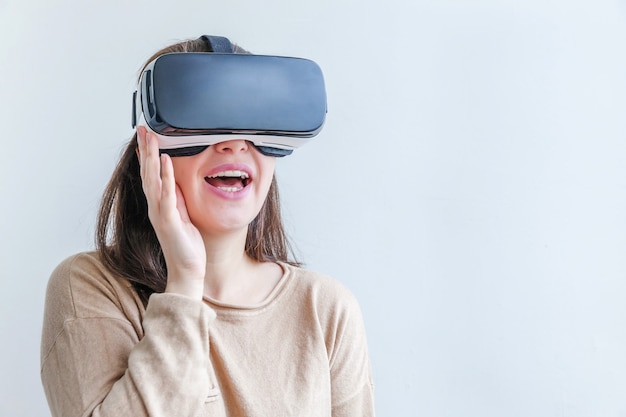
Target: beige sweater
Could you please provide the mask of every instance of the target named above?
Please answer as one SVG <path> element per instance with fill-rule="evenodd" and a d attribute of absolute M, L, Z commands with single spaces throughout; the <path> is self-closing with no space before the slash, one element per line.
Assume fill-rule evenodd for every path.
<path fill-rule="evenodd" d="M 96 253 L 82 253 L 65 260 L 52 274 L 47 291 L 41 350 L 41 377 L 53 417 L 93 416 L 132 417 L 217 416 L 256 416 L 271 417 L 294 416 L 374 416 L 373 393 L 365 333 L 358 304 L 350 292 L 337 282 L 325 276 L 283 264 L 284 276 L 265 303 L 252 308 L 230 306 L 207 300 L 201 302 L 175 294 L 152 294 L 146 310 L 128 282 L 110 273 L 100 262 Z"/>

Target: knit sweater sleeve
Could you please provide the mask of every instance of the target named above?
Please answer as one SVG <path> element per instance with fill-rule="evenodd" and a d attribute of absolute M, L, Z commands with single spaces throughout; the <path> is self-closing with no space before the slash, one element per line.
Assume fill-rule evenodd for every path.
<path fill-rule="evenodd" d="M 371 417 L 375 415 L 373 383 L 364 323 L 359 305 L 355 297 L 350 292 L 337 290 L 337 292 L 343 293 L 342 302 L 338 304 L 334 313 L 334 329 L 333 334 L 329 339 L 329 359 L 331 383 L 332 417 Z"/>
<path fill-rule="evenodd" d="M 41 366 L 41 378 L 53 417 L 89 416 L 100 417 L 198 415 L 220 416 L 224 414 L 215 398 L 217 390 L 209 361 L 209 328 L 216 315 L 206 304 L 181 295 L 153 293 L 144 312 L 135 295 L 125 281 L 111 277 L 93 256 L 80 255 L 64 262 L 53 273 L 48 285 L 43 326 Z M 217 409 L 213 414 L 205 407 L 210 403 Z"/>

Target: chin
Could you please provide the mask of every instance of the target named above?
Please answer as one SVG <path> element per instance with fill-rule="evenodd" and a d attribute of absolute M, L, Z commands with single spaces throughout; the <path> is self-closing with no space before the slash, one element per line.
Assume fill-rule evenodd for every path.
<path fill-rule="evenodd" d="M 203 235 L 207 235 L 211 236 L 233 234 L 241 233 L 246 234 L 248 227 L 252 220 L 220 219 L 220 221 L 208 224 L 204 221 L 199 223 L 193 222 Z"/>

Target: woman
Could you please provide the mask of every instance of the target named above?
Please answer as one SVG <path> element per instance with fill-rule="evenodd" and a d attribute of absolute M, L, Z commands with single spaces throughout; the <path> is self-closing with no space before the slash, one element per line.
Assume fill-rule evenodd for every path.
<path fill-rule="evenodd" d="M 358 304 L 348 290 L 330 278 L 303 269 L 288 257 L 289 248 L 281 221 L 277 187 L 274 175 L 275 157 L 262 154 L 253 144 L 240 138 L 219 142 L 192 156 L 161 155 L 155 134 L 140 125 L 123 155 L 104 194 L 98 220 L 97 251 L 78 254 L 62 262 L 52 274 L 47 291 L 42 344 L 41 375 L 52 416 L 373 416 L 373 394 L 365 334 Z M 203 38 L 178 43 L 157 53 L 149 61 L 169 52 L 212 52 Z"/>

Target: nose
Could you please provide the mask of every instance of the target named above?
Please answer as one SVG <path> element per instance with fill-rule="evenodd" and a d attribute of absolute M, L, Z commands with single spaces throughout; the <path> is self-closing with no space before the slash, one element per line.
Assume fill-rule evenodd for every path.
<path fill-rule="evenodd" d="M 226 153 L 230 153 L 245 152 L 249 149 L 249 145 L 247 141 L 242 139 L 235 140 L 231 140 L 218 143 L 214 145 L 217 152 Z"/>

